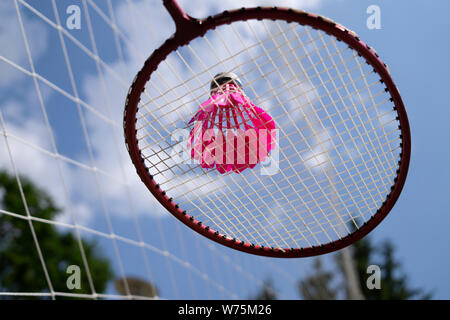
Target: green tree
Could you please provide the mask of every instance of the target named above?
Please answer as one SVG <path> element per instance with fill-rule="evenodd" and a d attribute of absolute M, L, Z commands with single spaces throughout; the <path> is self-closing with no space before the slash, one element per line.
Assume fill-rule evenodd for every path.
<path fill-rule="evenodd" d="M 278 296 L 276 290 L 275 290 L 271 279 L 267 278 L 264 282 L 260 290 L 255 296 L 250 298 L 250 300 L 277 300 Z"/>
<path fill-rule="evenodd" d="M 157 297 L 159 293 L 157 287 L 150 282 L 146 280 L 137 277 L 133 277 L 129 276 L 131 277 L 118 278 L 114 281 L 114 285 L 117 292 L 122 295 L 129 295 L 127 294 L 144 297 L 153 298 Z"/>
<path fill-rule="evenodd" d="M 370 237 L 365 237 L 353 245 L 354 259 L 356 263 L 357 270 L 359 277 L 361 288 L 366 299 L 377 300 L 394 300 L 417 299 L 430 299 L 432 294 L 426 293 L 420 289 L 412 289 L 408 283 L 408 278 L 401 268 L 401 265 L 394 256 L 394 247 L 392 243 L 386 240 L 376 247 L 372 243 Z M 368 276 L 367 271 L 367 267 L 373 264 L 379 266 L 381 271 L 381 289 L 368 289 L 366 283 Z"/>
<path fill-rule="evenodd" d="M 303 299 L 310 300 L 332 300 L 336 299 L 338 293 L 338 289 L 332 286 L 332 282 L 335 276 L 333 272 L 324 270 L 322 267 L 322 260 L 319 258 L 315 258 L 313 264 L 314 270 L 314 274 L 307 277 L 299 282 L 298 287 L 301 295 Z"/>
<path fill-rule="evenodd" d="M 395 257 L 395 249 L 393 245 L 390 241 L 386 241 L 382 242 L 377 245 L 373 244 L 370 237 L 365 237 L 352 245 L 351 250 L 353 261 L 356 271 L 356 278 L 364 299 L 375 300 L 394 300 L 417 299 L 430 299 L 432 295 L 416 288 L 411 288 L 407 276 L 402 269 L 401 265 Z M 321 261 L 318 257 L 314 261 L 314 274 L 307 277 L 299 283 L 299 292 L 303 299 L 336 299 L 339 294 L 348 299 L 350 298 L 349 283 L 348 274 L 344 271 L 342 251 L 336 253 L 334 261 L 336 267 L 333 272 L 323 270 Z M 381 288 L 370 290 L 367 286 L 366 282 L 370 274 L 366 273 L 368 265 L 379 265 L 381 273 L 380 284 Z M 343 283 L 338 287 L 332 287 L 332 280 L 338 275 L 342 275 Z"/>
<path fill-rule="evenodd" d="M 31 222 L 36 234 L 54 291 L 60 292 L 83 293 L 92 293 L 84 266 L 78 241 L 72 233 L 59 231 L 51 224 L 23 219 L 6 214 L 0 214 L 0 291 L 17 292 L 48 292 L 49 288 L 31 231 L 30 224 Z M 33 217 L 48 220 L 54 220 L 61 212 L 49 195 L 25 177 L 20 177 L 23 192 L 29 212 Z M 113 278 L 113 273 L 108 260 L 101 254 L 95 241 L 81 240 L 96 293 L 104 293 L 108 281 Z M 4 171 L 0 171 L 0 208 L 6 211 L 26 216 L 26 212 L 16 178 Z M 69 276 L 66 272 L 68 265 L 78 265 L 81 270 L 81 289 L 68 290 L 66 282 Z"/>

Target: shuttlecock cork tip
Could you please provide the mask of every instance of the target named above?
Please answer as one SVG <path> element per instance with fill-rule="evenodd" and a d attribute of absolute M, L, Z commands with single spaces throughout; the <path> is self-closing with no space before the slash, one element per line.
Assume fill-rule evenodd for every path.
<path fill-rule="evenodd" d="M 220 86 L 224 84 L 231 83 L 236 85 L 242 88 L 242 84 L 240 80 L 237 75 L 231 72 L 223 72 L 216 74 L 211 82 L 210 87 L 210 91 L 213 91 L 220 87 Z"/>

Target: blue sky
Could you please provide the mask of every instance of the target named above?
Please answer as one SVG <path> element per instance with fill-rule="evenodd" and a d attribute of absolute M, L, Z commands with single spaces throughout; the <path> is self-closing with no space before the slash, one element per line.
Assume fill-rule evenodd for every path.
<path fill-rule="evenodd" d="M 82 30 L 69 30 L 63 35 L 73 75 L 72 83 L 57 30 L 50 24 L 58 22 L 51 1 L 29 0 L 28 4 L 45 18 L 19 3 L 22 19 L 36 73 L 48 81 L 38 80 L 42 106 L 31 76 L 26 74 L 30 68 L 13 1 L 0 5 L 0 85 L 0 109 L 10 141 L 14 161 L 19 172 L 30 176 L 48 190 L 65 209 L 61 222 L 72 224 L 72 213 L 79 225 L 104 234 L 113 233 L 132 241 L 113 240 L 82 230 L 83 237 L 97 238 L 113 263 L 117 274 L 136 275 L 152 279 L 160 289 L 162 298 L 212 298 L 247 297 L 256 291 L 259 283 L 270 275 L 283 298 L 298 298 L 294 282 L 309 273 L 311 259 L 280 260 L 256 257 L 219 246 L 195 234 L 159 207 L 140 183 L 129 163 L 122 140 L 121 123 L 122 109 L 127 87 L 147 56 L 173 32 L 174 28 L 160 1 L 133 1 L 134 7 L 119 1 L 103 1 L 87 2 L 88 20 L 82 4 Z M 307 0 L 303 1 L 261 1 L 263 5 L 281 5 L 304 9 L 329 17 L 359 34 L 364 41 L 374 47 L 387 64 L 404 100 L 411 126 L 412 152 L 409 175 L 400 198 L 391 213 L 371 234 L 373 241 L 392 240 L 396 247 L 396 253 L 413 286 L 433 291 L 435 298 L 450 299 L 450 258 L 446 245 L 450 242 L 449 219 L 450 172 L 446 164 L 449 157 L 450 121 L 449 91 L 446 76 L 450 71 L 448 56 L 450 43 L 445 33 L 450 27 L 446 14 L 450 8 L 448 1 L 381 1 Z M 199 17 L 243 5 L 241 1 L 197 1 L 179 1 L 190 15 Z M 373 3 L 381 7 L 381 30 L 370 30 L 366 27 L 367 7 Z M 114 16 L 121 34 L 116 36 L 97 11 Z M 0 145 L 0 166 L 13 170 L 2 138 Z M 56 1 L 56 9 L 64 26 L 67 6 L 77 1 Z M 144 256 L 141 248 L 131 241 L 149 243 Z M 57 160 L 51 155 L 55 150 L 67 160 Z M 51 130 L 47 126 L 41 107 L 44 107 Z M 92 56 L 96 52 L 100 58 L 98 65 Z M 253 6 L 260 3 L 256 0 L 247 2 Z M 77 96 L 82 103 L 74 101 Z"/>

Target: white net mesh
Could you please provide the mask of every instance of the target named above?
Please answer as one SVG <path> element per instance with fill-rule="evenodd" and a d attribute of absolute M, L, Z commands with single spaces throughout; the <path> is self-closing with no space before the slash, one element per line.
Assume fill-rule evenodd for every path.
<path fill-rule="evenodd" d="M 262 268 L 260 259 L 217 246 L 176 222 L 157 203 L 137 178 L 123 143 L 122 112 L 127 91 L 134 75 L 148 55 L 159 43 L 157 36 L 169 37 L 171 29 L 160 35 L 153 28 L 160 23 L 172 24 L 159 1 L 79 1 L 82 22 L 80 30 L 68 30 L 66 24 L 67 8 L 73 1 L 42 1 L 10 0 L 0 4 L 0 133 L 0 167 L 17 179 L 19 199 L 24 209 L 10 211 L 5 201 L 0 201 L 0 223 L 7 226 L 7 221 L 24 222 L 20 233 L 30 233 L 30 243 L 17 243 L 17 234 L 2 234 L 1 251 L 8 242 L 19 248 L 33 245 L 29 254 L 40 263 L 23 271 L 24 287 L 7 286 L 6 282 L 0 283 L 1 297 L 8 297 L 149 298 L 133 294 L 125 283 L 125 294 L 116 293 L 111 282 L 104 291 L 95 286 L 96 280 L 102 277 L 89 260 L 84 241 L 96 241 L 103 255 L 110 260 L 116 277 L 137 276 L 156 285 L 160 292 L 155 298 L 244 298 L 263 285 L 264 275 L 275 274 L 286 283 L 293 283 L 296 278 L 290 270 L 297 270 L 298 263 L 280 264 L 265 260 Z M 84 293 L 77 293 L 60 284 L 57 279 L 68 277 L 65 268 L 73 262 L 70 256 L 66 261 L 55 260 L 54 247 L 64 243 L 48 243 L 46 236 L 40 230 L 42 225 L 52 226 L 61 234 L 71 234 L 77 241 L 76 251 L 86 286 Z M 22 186 L 26 176 L 49 193 L 62 210 L 61 214 L 50 219 L 37 215 L 28 205 L 32 200 Z M 164 81 L 179 80 L 190 88 L 195 82 L 202 94 L 206 93 L 204 85 L 210 80 L 207 74 L 199 84 L 197 76 L 184 80 L 164 76 Z M 177 98 L 172 92 L 157 101 L 166 115 L 161 121 L 169 121 L 165 99 Z M 160 139 L 167 137 L 168 127 L 156 130 L 156 126 L 145 129 L 161 133 Z M 179 91 L 190 92 L 187 99 L 193 99 L 192 106 L 199 102 L 201 95 L 192 96 L 192 89 Z M 179 110 L 188 114 L 194 111 L 186 105 Z M 208 199 L 197 204 L 206 212 Z M 297 297 L 292 291 L 279 296 Z M 1 255 L 2 262 L 11 267 L 7 258 Z M 165 90 L 164 82 L 157 83 L 159 90 Z M 175 121 L 187 121 L 187 117 L 179 116 Z M 204 183 L 209 183 L 211 176 L 204 175 Z M 242 198 L 238 192 L 228 197 Z M 0 198 L 7 192 L 0 187 Z M 213 201 L 215 206 L 226 205 Z M 173 184 L 173 191 L 181 185 Z"/>

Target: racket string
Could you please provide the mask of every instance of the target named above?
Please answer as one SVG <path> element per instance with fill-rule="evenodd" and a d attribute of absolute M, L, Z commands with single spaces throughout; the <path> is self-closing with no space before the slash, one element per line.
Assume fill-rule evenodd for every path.
<path fill-rule="evenodd" d="M 283 30 L 281 23 L 263 20 L 259 28 L 247 23 L 246 30 L 257 41 L 247 45 L 242 27 L 231 25 L 208 32 L 203 38 L 203 46 L 217 61 L 207 64 L 199 43 L 186 45 L 186 50 L 178 50 L 164 64 L 178 82 L 174 84 L 162 70 L 157 70 L 155 78 L 150 79 L 144 100 L 140 103 L 137 120 L 139 146 L 150 172 L 162 187 L 173 195 L 179 205 L 189 211 L 205 224 L 232 237 L 260 245 L 280 247 L 308 247 L 322 244 L 341 238 L 359 226 L 372 216 L 388 194 L 397 170 L 399 137 L 395 113 L 382 86 L 373 71 L 364 67 L 364 60 L 347 47 L 341 45 L 325 33 L 291 24 Z M 245 89 L 253 101 L 271 115 L 280 128 L 279 155 L 279 172 L 273 176 L 260 176 L 256 169 L 237 175 L 232 173 L 219 176 L 194 164 L 182 164 L 174 162 L 170 153 L 174 145 L 182 146 L 183 142 L 169 142 L 172 128 L 189 128 L 186 122 L 208 93 L 207 82 L 218 68 L 239 73 Z M 173 63 L 177 59 L 190 75 L 182 78 Z M 237 46 L 226 40 L 231 35 L 235 36 Z M 265 63 L 257 63 L 264 57 Z"/>

